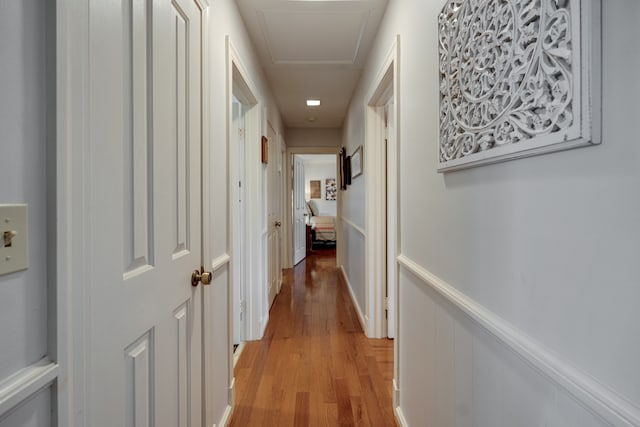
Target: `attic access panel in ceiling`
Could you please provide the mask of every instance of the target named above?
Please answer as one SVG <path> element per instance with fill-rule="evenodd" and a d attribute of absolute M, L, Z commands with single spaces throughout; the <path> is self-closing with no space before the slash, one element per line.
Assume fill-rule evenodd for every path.
<path fill-rule="evenodd" d="M 259 19 L 264 39 L 274 64 L 353 64 L 356 60 L 370 11 L 308 11 L 264 10 L 258 12 Z"/>

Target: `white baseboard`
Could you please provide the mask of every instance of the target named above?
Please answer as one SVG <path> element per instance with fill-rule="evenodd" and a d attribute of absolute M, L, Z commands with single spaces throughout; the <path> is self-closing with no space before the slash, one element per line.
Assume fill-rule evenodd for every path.
<path fill-rule="evenodd" d="M 218 423 L 213 425 L 213 427 L 226 427 L 228 424 L 231 418 L 233 411 L 233 407 L 229 404 L 225 409 L 225 410 L 219 422 Z"/>
<path fill-rule="evenodd" d="M 401 267 L 405 269 L 433 290 L 512 351 L 532 367 L 572 396 L 586 408 L 613 426 L 640 426 L 640 409 L 607 388 L 589 375 L 577 369 L 568 361 L 562 359 L 518 329 L 494 313 L 404 255 L 400 255 L 397 259 Z"/>
<path fill-rule="evenodd" d="M 239 359 L 241 354 L 243 351 L 245 347 L 245 342 L 241 342 L 238 346 L 233 354 L 233 368 L 235 369 L 237 363 Z"/>
<path fill-rule="evenodd" d="M 398 387 L 396 378 L 394 378 L 392 382 L 392 392 L 393 394 L 392 399 L 393 407 L 397 409 L 400 405 L 400 392 L 399 387 Z"/>
<path fill-rule="evenodd" d="M 340 266 L 340 271 L 343 279 L 348 288 L 351 299 L 357 313 L 362 328 L 366 336 L 367 332 L 367 329 L 365 321 L 365 317 L 364 317 L 357 300 L 353 292 L 353 289 L 348 278 L 344 269 L 344 266 Z"/>
<path fill-rule="evenodd" d="M 228 391 L 228 401 L 229 405 L 233 408 L 235 407 L 235 375 L 232 379 L 231 384 Z"/>
<path fill-rule="evenodd" d="M 395 418 L 397 422 L 400 427 L 409 427 L 409 426 L 405 418 L 401 408 L 400 406 L 395 406 L 394 409 Z"/>

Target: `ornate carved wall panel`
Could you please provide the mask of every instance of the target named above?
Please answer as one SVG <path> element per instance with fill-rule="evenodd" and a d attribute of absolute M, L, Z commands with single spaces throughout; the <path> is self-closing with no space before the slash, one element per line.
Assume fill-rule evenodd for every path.
<path fill-rule="evenodd" d="M 439 171 L 447 171 L 581 146 L 599 143 L 600 31 L 600 0 L 448 0 L 439 17 L 440 130 L 439 157 Z"/>

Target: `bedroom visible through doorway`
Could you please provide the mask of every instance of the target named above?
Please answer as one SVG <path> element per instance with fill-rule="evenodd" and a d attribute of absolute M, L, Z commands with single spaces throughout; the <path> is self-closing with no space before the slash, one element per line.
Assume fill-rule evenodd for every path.
<path fill-rule="evenodd" d="M 337 156 L 333 154 L 294 154 L 294 186 L 293 190 L 294 196 L 294 237 L 293 241 L 294 265 L 299 262 L 315 250 L 326 248 L 335 248 L 337 243 L 337 229 L 339 178 L 337 174 Z"/>

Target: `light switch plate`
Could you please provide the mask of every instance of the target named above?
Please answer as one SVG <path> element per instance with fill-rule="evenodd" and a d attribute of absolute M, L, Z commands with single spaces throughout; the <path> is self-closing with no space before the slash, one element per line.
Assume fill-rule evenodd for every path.
<path fill-rule="evenodd" d="M 4 205 L 0 204 L 0 275 L 3 275 L 18 271 L 25 270 L 28 268 L 28 209 L 26 204 Z M 5 238 L 5 233 L 9 233 L 13 236 L 8 243 Z"/>

